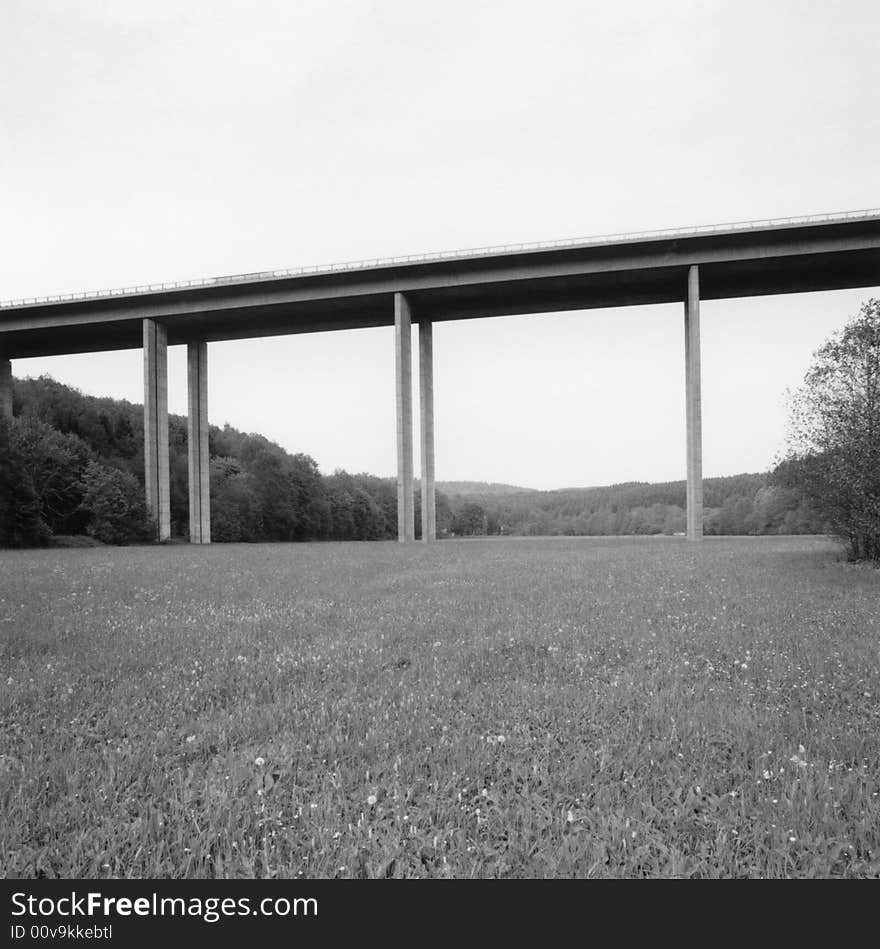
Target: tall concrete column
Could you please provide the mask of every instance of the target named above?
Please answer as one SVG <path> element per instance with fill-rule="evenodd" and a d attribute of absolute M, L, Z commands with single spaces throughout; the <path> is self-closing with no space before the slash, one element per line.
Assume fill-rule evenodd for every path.
<path fill-rule="evenodd" d="M 422 541 L 426 543 L 436 539 L 435 471 L 434 458 L 434 428 L 432 323 L 428 320 L 419 320 L 420 425 L 421 433 L 421 531 Z"/>
<path fill-rule="evenodd" d="M 188 365 L 188 462 L 190 543 L 210 544 L 209 443 L 209 434 L 207 404 L 207 342 L 190 342 L 187 349 Z"/>
<path fill-rule="evenodd" d="M 0 416 L 11 419 L 13 416 L 13 389 L 11 360 L 4 358 L 0 354 Z"/>
<path fill-rule="evenodd" d="M 397 481 L 398 503 L 398 542 L 414 541 L 413 451 L 412 416 L 411 312 L 406 296 L 396 292 L 394 297 L 395 319 L 396 410 L 397 414 Z"/>
<path fill-rule="evenodd" d="M 687 512 L 687 538 L 692 541 L 701 540 L 703 535 L 703 493 L 702 470 L 701 405 L 700 324 L 699 275 L 698 266 L 689 266 L 688 274 L 687 297 L 685 304 L 685 346 L 686 402 L 687 480 L 686 498 Z"/>
<path fill-rule="evenodd" d="M 170 480 L 167 390 L 167 330 L 163 325 L 151 319 L 143 319 L 144 376 L 145 487 L 147 508 L 157 525 L 156 539 L 163 541 L 168 539 L 171 533 L 170 514 Z"/>

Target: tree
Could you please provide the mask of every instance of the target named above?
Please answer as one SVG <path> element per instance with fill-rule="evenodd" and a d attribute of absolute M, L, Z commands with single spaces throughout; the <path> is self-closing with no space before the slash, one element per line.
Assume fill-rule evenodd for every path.
<path fill-rule="evenodd" d="M 242 470 L 237 458 L 218 457 L 210 459 L 211 539 L 220 542 L 232 542 L 253 541 L 261 539 L 258 510 L 250 476 Z"/>
<path fill-rule="evenodd" d="M 64 434 L 34 416 L 14 417 L 10 430 L 11 449 L 19 460 L 19 475 L 23 491 L 34 498 L 40 521 L 48 533 L 79 533 L 85 517 L 80 507 L 82 496 L 81 478 L 92 456 L 89 446 L 74 434 Z"/>
<path fill-rule="evenodd" d="M 41 545 L 48 542 L 50 531 L 40 516 L 40 509 L 32 487 L 23 476 L 23 463 L 11 433 L 12 423 L 0 415 L 0 545 L 14 547 Z"/>
<path fill-rule="evenodd" d="M 105 543 L 114 544 L 145 540 L 150 532 L 143 490 L 136 478 L 127 472 L 92 461 L 86 466 L 81 483 L 83 494 L 81 508 L 88 516 L 86 530 L 89 535 Z"/>
<path fill-rule="evenodd" d="M 473 502 L 468 502 L 462 506 L 452 525 L 452 529 L 455 534 L 464 536 L 481 535 L 486 533 L 486 513 L 482 506 Z"/>
<path fill-rule="evenodd" d="M 814 363 L 806 374 L 803 386 L 792 396 L 788 455 L 773 475 L 776 483 L 799 489 L 826 519 L 832 531 L 848 542 L 853 559 L 880 560 L 880 300 L 872 299 L 863 304 L 858 315 L 814 354 Z"/>

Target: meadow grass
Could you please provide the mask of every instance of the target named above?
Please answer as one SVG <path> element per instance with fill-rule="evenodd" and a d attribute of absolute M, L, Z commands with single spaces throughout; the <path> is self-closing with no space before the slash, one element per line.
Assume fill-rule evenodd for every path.
<path fill-rule="evenodd" d="M 729 538 L 690 545 L 680 538 L 447 541 L 429 547 L 371 543 L 56 550 L 0 553 L 0 809 L 0 874 L 9 877 L 452 877 L 663 876 L 686 877 L 880 876 L 880 571 L 844 564 L 835 545 L 821 538 Z"/>

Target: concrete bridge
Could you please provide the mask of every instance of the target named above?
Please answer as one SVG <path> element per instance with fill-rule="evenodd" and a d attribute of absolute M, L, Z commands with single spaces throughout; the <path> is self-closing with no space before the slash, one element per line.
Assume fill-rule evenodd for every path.
<path fill-rule="evenodd" d="M 702 492 L 699 300 L 874 286 L 880 285 L 880 210 L 828 215 L 629 234 L 357 262 L 12 301 L 0 304 L 0 412 L 12 413 L 11 359 L 143 347 L 146 497 L 161 540 L 170 536 L 170 507 L 167 390 L 167 345 L 188 345 L 190 541 L 210 542 L 207 394 L 207 342 L 220 340 L 394 325 L 397 416 L 398 540 L 414 541 L 411 323 L 418 322 L 423 541 L 435 539 L 432 324 L 446 320 L 683 301 L 686 405 L 687 536 L 694 541 L 702 536 Z"/>

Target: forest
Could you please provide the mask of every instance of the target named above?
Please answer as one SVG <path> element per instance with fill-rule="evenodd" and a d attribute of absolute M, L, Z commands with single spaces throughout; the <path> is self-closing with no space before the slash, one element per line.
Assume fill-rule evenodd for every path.
<path fill-rule="evenodd" d="M 37 379 L 14 380 L 13 420 L 0 419 L 0 545 L 26 546 L 68 543 L 77 537 L 110 544 L 147 542 L 154 534 L 144 503 L 143 408 L 126 401 L 88 396 L 45 375 Z M 338 471 L 326 476 L 308 453 L 292 454 L 259 434 L 248 434 L 227 426 L 209 428 L 212 541 L 225 542 L 394 539 L 397 535 L 396 479 Z M 660 484 L 637 483 L 542 492 L 479 482 L 440 483 L 437 492 L 437 536 L 675 534 L 685 530 L 685 487 L 683 481 Z M 795 488 L 768 473 L 705 479 L 705 533 L 714 534 L 822 533 L 826 526 Z M 187 423 L 183 416 L 169 415 L 172 536 L 184 540 L 188 534 Z M 415 490 L 417 537 L 419 528 L 419 490 Z"/>
<path fill-rule="evenodd" d="M 548 491 L 518 490 L 501 497 L 494 491 L 483 494 L 475 485 L 466 493 L 449 497 L 454 518 L 452 529 L 461 534 L 560 535 L 676 534 L 685 532 L 685 484 L 684 480 L 664 483 L 633 482 L 603 487 L 577 488 Z M 795 486 L 771 472 L 704 479 L 704 534 L 740 535 L 825 533 L 826 524 Z"/>

